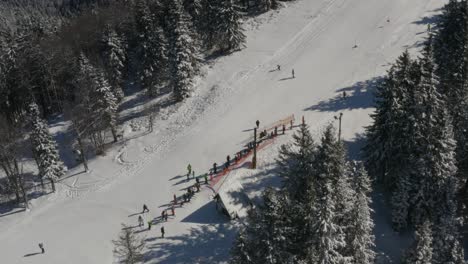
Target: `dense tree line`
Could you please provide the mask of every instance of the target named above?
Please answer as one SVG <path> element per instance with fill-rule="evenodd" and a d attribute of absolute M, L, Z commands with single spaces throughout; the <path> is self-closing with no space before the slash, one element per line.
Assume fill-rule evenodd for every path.
<path fill-rule="evenodd" d="M 418 58 L 411 58 L 408 52 L 404 52 L 389 70 L 383 82 L 377 87 L 376 98 L 376 110 L 372 116 L 373 124 L 367 128 L 368 143 L 364 150 L 368 171 L 381 185 L 387 193 L 391 207 L 393 227 L 397 231 L 416 230 L 414 244 L 408 251 L 404 258 L 404 263 L 464 263 L 463 248 L 460 241 L 461 237 L 462 219 L 468 216 L 465 210 L 467 204 L 468 154 L 467 136 L 468 126 L 468 78 L 467 74 L 468 60 L 468 16 L 467 1 L 450 0 L 444 8 L 436 27 L 428 30 L 428 37 Z"/>
<path fill-rule="evenodd" d="M 371 184 L 363 165 L 346 161 L 346 153 L 343 143 L 336 138 L 336 132 L 332 126 L 328 126 L 319 144 L 314 142 L 307 126 L 303 124 L 300 129 L 294 136 L 294 145 L 282 145 L 278 162 L 278 169 L 283 181 L 283 186 L 280 190 L 268 189 L 263 193 L 263 203 L 251 209 L 246 223 L 239 233 L 232 251 L 231 263 L 357 263 L 361 264 L 374 263 L 375 255 L 374 249 L 373 222 L 371 218 L 370 200 Z"/>
<path fill-rule="evenodd" d="M 48 131 L 46 119 L 54 115 L 61 114 L 71 122 L 71 129 L 75 139 L 71 146 L 87 171 L 87 156 L 104 153 L 106 144 L 119 140 L 118 111 L 128 85 L 147 91 L 147 96 L 154 97 L 170 91 L 174 102 L 179 102 L 190 96 L 193 88 L 193 79 L 199 72 L 200 67 L 206 57 L 214 54 L 222 55 L 241 49 L 245 42 L 241 19 L 247 15 L 261 13 L 277 6 L 276 0 L 251 0 L 247 1 L 229 0 L 67 0 L 46 1 L 10 0 L 0 3 L 0 119 L 3 124 L 0 137 L 7 142 L 0 146 L 0 165 L 7 177 L 0 180 L 0 190 L 3 197 L 15 196 L 17 203 L 26 199 L 20 162 L 24 157 L 33 156 L 36 161 L 42 186 L 48 183 L 55 189 L 54 183 L 63 173 L 64 169 L 57 152 L 56 144 Z"/>

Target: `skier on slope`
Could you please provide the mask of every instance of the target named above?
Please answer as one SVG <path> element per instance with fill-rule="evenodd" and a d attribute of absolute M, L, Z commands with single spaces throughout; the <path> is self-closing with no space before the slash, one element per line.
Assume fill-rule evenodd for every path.
<path fill-rule="evenodd" d="M 40 249 L 42 254 L 46 253 L 45 252 L 44 246 L 43 243 L 39 243 L 38 245 Z"/>
<path fill-rule="evenodd" d="M 139 227 L 142 227 L 144 224 L 142 216 L 140 215 L 138 218 L 138 223 Z"/>
<path fill-rule="evenodd" d="M 187 169 L 188 172 L 187 175 L 190 175 L 192 171 L 192 167 L 191 164 L 188 164 Z"/>
<path fill-rule="evenodd" d="M 277 70 L 280 71 L 281 69 L 281 67 L 278 63 L 277 68 Z"/>
<path fill-rule="evenodd" d="M 165 234 L 165 230 L 163 225 L 161 228 L 161 237 L 164 238 Z"/>
<path fill-rule="evenodd" d="M 259 128 L 260 121 L 258 120 L 257 119 L 256 124 L 257 128 Z"/>
<path fill-rule="evenodd" d="M 292 71 L 292 78 L 295 78 L 295 72 L 293 68 Z"/>
<path fill-rule="evenodd" d="M 151 230 L 152 225 L 152 221 L 150 219 L 148 222 L 148 230 Z"/>
<path fill-rule="evenodd" d="M 213 173 L 216 174 L 217 172 L 217 163 L 214 163 L 213 166 Z"/>
<path fill-rule="evenodd" d="M 143 212 L 141 213 L 149 212 L 149 210 L 146 204 L 144 204 L 143 207 Z"/>

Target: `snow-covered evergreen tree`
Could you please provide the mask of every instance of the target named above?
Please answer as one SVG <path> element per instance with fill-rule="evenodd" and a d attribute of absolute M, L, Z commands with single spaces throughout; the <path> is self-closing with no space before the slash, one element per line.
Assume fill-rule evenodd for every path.
<path fill-rule="evenodd" d="M 464 258 L 464 250 L 461 241 L 462 237 L 460 231 L 462 224 L 462 219 L 457 216 L 456 187 L 457 183 L 455 177 L 449 177 L 443 186 L 442 197 L 442 201 L 437 205 L 438 211 L 438 215 L 437 219 L 434 223 L 433 232 L 433 263 L 440 263 L 463 264 L 465 263 Z"/>
<path fill-rule="evenodd" d="M 356 169 L 355 173 L 353 173 L 352 184 L 355 194 L 354 202 L 351 206 L 350 219 L 350 223 L 346 233 L 347 233 L 347 241 L 353 263 L 358 264 L 373 264 L 376 256 L 374 250 L 375 245 L 374 241 L 375 239 L 373 232 L 374 224 L 371 215 L 372 209 L 370 208 L 371 200 L 369 196 L 371 192 L 371 183 L 366 171 L 362 165 L 359 165 Z"/>
<path fill-rule="evenodd" d="M 289 231 L 290 231 L 287 218 L 287 208 L 284 204 L 284 195 L 272 189 L 267 189 L 263 195 L 263 204 L 257 208 L 253 208 L 250 212 L 248 218 L 248 223 L 245 227 L 244 231 L 239 235 L 232 253 L 231 263 L 267 263 L 271 264 L 290 263 L 295 257 L 290 253 L 291 243 Z"/>
<path fill-rule="evenodd" d="M 110 128 L 112 134 L 114 139 L 114 143 L 118 141 L 117 134 L 117 119 L 118 101 L 113 92 L 111 87 L 102 72 L 98 72 L 96 76 L 97 85 L 96 90 L 96 110 L 101 111 L 101 121 L 104 129 Z"/>
<path fill-rule="evenodd" d="M 434 210 L 440 202 L 440 198 L 442 195 L 442 187 L 446 179 L 455 176 L 456 171 L 454 150 L 455 146 L 450 119 L 447 112 L 447 108 L 444 103 L 440 94 L 437 89 L 437 77 L 435 74 L 435 66 L 433 58 L 433 52 L 432 39 L 430 37 L 423 51 L 423 56 L 420 63 L 421 67 L 421 79 L 416 88 L 413 112 L 416 117 L 417 122 L 415 122 L 410 135 L 415 145 L 411 155 L 414 159 L 414 165 L 412 171 L 413 176 L 411 178 L 413 191 L 410 198 L 413 209 L 412 212 L 412 222 L 416 225 L 422 224 L 426 219 L 433 220 L 438 213 Z"/>
<path fill-rule="evenodd" d="M 41 182 L 43 178 L 48 179 L 51 183 L 53 191 L 55 192 L 55 182 L 65 174 L 65 169 L 63 164 L 60 159 L 56 143 L 50 133 L 46 122 L 41 117 L 39 108 L 36 103 L 31 103 L 29 107 L 29 112 L 31 124 L 31 140 L 33 149 L 33 153 L 40 172 Z"/>
<path fill-rule="evenodd" d="M 124 96 L 123 87 L 124 83 L 123 82 L 126 59 L 125 45 L 124 42 L 114 29 L 109 26 L 107 26 L 102 38 L 103 49 L 104 63 L 106 64 L 107 72 L 107 77 L 111 82 L 113 91 L 116 97 L 121 102 Z"/>
<path fill-rule="evenodd" d="M 194 38 L 194 33 L 192 29 L 191 23 L 187 15 L 183 10 L 180 3 L 177 1 L 166 1 L 170 16 L 171 25 L 168 30 L 169 54 L 168 58 L 169 62 L 170 76 L 170 84 L 173 90 L 175 100 L 180 101 L 190 96 L 191 91 L 193 84 L 193 78 L 199 69 L 200 57 L 197 42 Z"/>
<path fill-rule="evenodd" d="M 281 146 L 279 156 L 277 160 L 280 175 L 283 179 L 284 188 L 292 200 L 300 202 L 303 199 L 308 187 L 308 182 L 313 180 L 311 173 L 312 171 L 312 166 L 315 155 L 316 145 L 309 130 L 308 124 L 301 124 L 299 130 L 293 134 L 293 145 L 289 145 L 289 144 Z"/>
<path fill-rule="evenodd" d="M 411 183 L 408 178 L 410 174 L 403 172 L 397 180 L 397 183 L 393 192 L 392 192 L 390 201 L 392 212 L 392 223 L 394 230 L 401 231 L 407 228 L 409 223 L 408 224 L 410 205 L 410 201 Z"/>
<path fill-rule="evenodd" d="M 143 52 L 143 61 L 142 65 L 143 71 L 142 80 L 144 85 L 148 91 L 151 96 L 155 96 L 160 94 L 160 89 L 167 75 L 168 58 L 167 57 L 167 41 L 161 26 L 155 25 L 152 32 L 149 32 L 147 39 L 143 42 L 142 46 Z"/>
<path fill-rule="evenodd" d="M 98 152 L 102 152 L 105 138 L 103 134 L 107 129 L 111 130 L 114 140 L 117 141 L 117 126 L 116 122 L 117 116 L 118 102 L 109 84 L 102 71 L 92 65 L 84 54 L 81 54 L 79 58 L 79 69 L 80 73 L 77 82 L 77 86 L 79 90 L 77 97 L 77 102 L 75 107 L 81 112 L 78 126 L 82 134 L 91 138 Z"/>
<path fill-rule="evenodd" d="M 217 21 L 212 21 L 217 24 L 216 33 L 216 40 L 217 44 L 222 51 L 230 51 L 239 49 L 243 47 L 245 42 L 245 36 L 243 31 L 239 9 L 240 8 L 233 4 L 233 0 L 222 0 L 219 6 L 219 10 L 215 10 L 219 13 L 216 15 Z"/>
<path fill-rule="evenodd" d="M 431 222 L 427 220 L 420 226 L 419 226 L 415 232 L 415 240 L 412 246 L 405 254 L 402 261 L 403 264 L 424 264 L 433 263 L 432 258 L 432 254 L 433 250 L 432 246 L 433 242 L 432 231 L 432 226 Z"/>
<path fill-rule="evenodd" d="M 411 100 L 413 91 L 418 79 L 415 64 L 411 59 L 409 54 L 406 50 L 397 60 L 394 66 L 390 69 L 385 78 L 377 88 L 376 97 L 376 110 L 371 116 L 374 121 L 372 125 L 367 128 L 367 133 L 368 141 L 364 149 L 366 160 L 366 165 L 371 175 L 389 191 L 393 191 L 394 188 L 402 171 L 405 171 L 408 150 L 411 146 L 406 137 L 410 126 L 414 121 L 412 116 L 408 114 L 408 107 L 412 106 Z"/>
<path fill-rule="evenodd" d="M 315 157 L 317 147 L 314 141 L 307 125 L 304 123 L 300 125 L 299 130 L 293 134 L 293 144 L 283 145 L 280 149 L 280 153 L 277 161 L 279 173 L 283 180 L 283 187 L 284 193 L 287 197 L 288 217 L 291 224 L 289 241 L 294 245 L 302 245 L 300 246 L 295 246 L 292 252 L 298 259 L 306 259 L 308 248 L 312 246 L 312 238 L 314 234 L 314 223 L 315 209 L 314 205 L 316 200 L 315 193 L 315 178 L 313 174 L 313 164 Z"/>
<path fill-rule="evenodd" d="M 245 235 L 243 230 L 240 230 L 235 242 L 235 243 L 231 251 L 231 256 L 230 263 L 233 264 L 253 264 L 256 262 L 253 262 L 251 256 L 250 258 L 251 250 L 252 250 L 249 246 Z"/>
<path fill-rule="evenodd" d="M 343 149 L 341 143 L 336 140 L 334 127 L 328 126 L 322 138 L 321 144 L 318 148 L 317 156 L 314 163 L 316 166 L 316 199 L 315 210 L 316 214 L 314 218 L 315 228 L 314 240 L 315 247 L 311 249 L 309 256 L 309 262 L 314 263 L 351 263 L 351 259 L 343 255 L 343 250 L 345 247 L 345 234 L 342 227 L 338 222 L 336 195 L 334 187 L 339 177 L 344 173 L 342 159 L 344 155 Z"/>

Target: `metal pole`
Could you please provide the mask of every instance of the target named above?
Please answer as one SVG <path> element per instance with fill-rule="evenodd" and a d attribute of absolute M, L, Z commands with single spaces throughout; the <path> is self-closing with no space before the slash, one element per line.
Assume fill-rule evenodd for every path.
<path fill-rule="evenodd" d="M 252 162 L 252 169 L 256 169 L 257 152 L 257 128 L 254 128 L 254 143 L 253 141 L 254 147 L 253 145 L 254 149 L 254 150 Z"/>

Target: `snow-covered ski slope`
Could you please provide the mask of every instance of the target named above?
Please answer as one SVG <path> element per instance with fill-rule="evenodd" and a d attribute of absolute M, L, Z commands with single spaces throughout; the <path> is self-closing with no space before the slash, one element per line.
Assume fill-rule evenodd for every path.
<path fill-rule="evenodd" d="M 129 139 L 121 146 L 109 151 L 108 156 L 97 158 L 91 162 L 92 173 L 72 175 L 80 170 L 70 170 L 70 177 L 62 182 L 59 193 L 33 201 L 32 210 L 0 216 L 0 263 L 18 263 L 58 264 L 75 263 L 110 263 L 114 261 L 111 240 L 116 238 L 122 222 L 136 225 L 138 212 L 142 211 L 142 204 L 146 203 L 151 211 L 145 218 L 156 218 L 174 194 L 182 194 L 187 164 L 191 163 L 195 172 L 205 172 L 215 161 L 219 164 L 225 161 L 226 155 L 238 151 L 242 142 L 252 132 L 245 132 L 253 127 L 257 118 L 263 126 L 294 113 L 296 117 L 304 116 L 314 130 L 319 130 L 339 112 L 343 112 L 343 136 L 350 146 L 352 155 L 360 147 L 359 135 L 370 120 L 368 115 L 372 110 L 372 87 L 388 66 L 405 48 L 416 50 L 424 37 L 426 28 L 445 1 L 435 0 L 299 0 L 276 12 L 270 12 L 246 23 L 248 41 L 246 49 L 212 62 L 205 69 L 206 74 L 198 82 L 197 90 L 185 104 L 165 112 L 158 119 L 153 133 Z M 210 190 L 205 188 L 189 205 L 176 209 L 176 214 L 165 225 L 167 239 L 160 239 L 159 223 L 150 231 L 139 232 L 148 240 L 147 263 L 216 263 L 227 259 L 229 248 L 235 235 L 235 225 L 226 221 L 215 211 L 210 199 Z M 387 238 L 379 237 L 379 246 L 393 254 L 399 250 L 396 234 L 388 234 Z M 275 159 L 273 155 L 259 155 L 265 159 L 260 163 L 266 166 Z M 38 242 L 44 242 L 46 254 L 33 255 L 39 251 Z M 340 100 L 344 90 L 347 94 L 347 100 Z M 291 78 L 291 69 L 295 69 L 296 78 Z M 281 65 L 281 71 L 275 71 L 277 64 Z"/>

